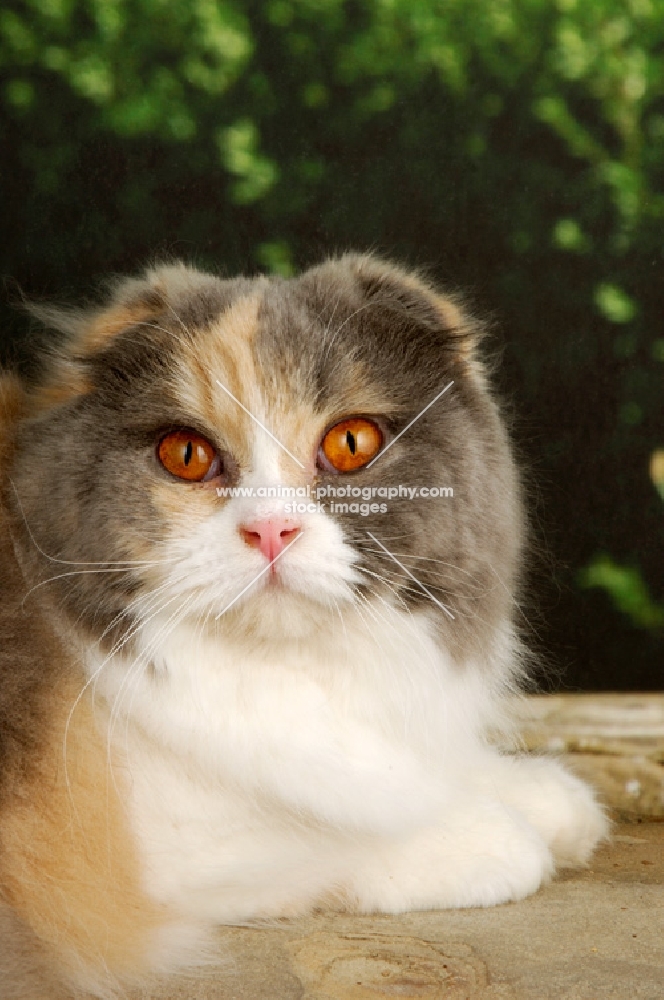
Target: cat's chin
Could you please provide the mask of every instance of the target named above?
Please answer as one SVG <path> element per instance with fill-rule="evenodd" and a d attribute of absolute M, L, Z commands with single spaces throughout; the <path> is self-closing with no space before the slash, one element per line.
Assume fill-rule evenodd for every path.
<path fill-rule="evenodd" d="M 282 585 L 268 585 L 259 592 L 226 612 L 216 623 L 220 631 L 235 637 L 247 637 L 262 641 L 303 640 L 320 635 L 321 630 L 337 630 L 341 627 L 340 614 L 344 614 L 339 602 L 323 602 L 303 593 Z"/>

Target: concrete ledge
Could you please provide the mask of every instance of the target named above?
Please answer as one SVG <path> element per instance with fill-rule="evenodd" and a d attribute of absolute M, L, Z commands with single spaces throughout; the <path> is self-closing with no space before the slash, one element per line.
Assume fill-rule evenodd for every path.
<path fill-rule="evenodd" d="M 630 820 L 664 817 L 664 694 L 647 694 L 551 695 L 525 698 L 518 708 L 524 744 L 528 750 L 536 752 L 552 752 L 561 755 L 574 771 L 596 787 L 602 799 L 618 818 Z"/>

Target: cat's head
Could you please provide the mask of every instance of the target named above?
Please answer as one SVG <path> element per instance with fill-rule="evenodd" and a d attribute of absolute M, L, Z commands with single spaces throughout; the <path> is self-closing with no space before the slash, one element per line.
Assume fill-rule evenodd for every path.
<path fill-rule="evenodd" d="M 344 615 L 401 608 L 429 614 L 459 658 L 485 645 L 510 615 L 521 542 L 519 491 L 507 438 L 476 352 L 481 329 L 454 300 L 441 296 L 418 278 L 369 256 L 345 255 L 288 280 L 270 278 L 224 280 L 181 265 L 156 267 L 142 279 L 120 282 L 106 306 L 86 311 L 40 308 L 34 311 L 65 335 L 38 380 L 26 388 L 23 417 L 16 423 L 14 456 L 4 488 L 29 586 L 40 585 L 28 599 L 45 597 L 94 635 L 114 638 L 155 615 L 275 641 L 343 626 Z M 426 497 L 410 491 L 440 491 Z"/>

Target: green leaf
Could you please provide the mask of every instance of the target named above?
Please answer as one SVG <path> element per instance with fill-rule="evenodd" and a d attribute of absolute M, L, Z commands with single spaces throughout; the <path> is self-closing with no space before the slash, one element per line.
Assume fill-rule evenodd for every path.
<path fill-rule="evenodd" d="M 598 309 L 603 316 L 610 321 L 617 324 L 627 323 L 634 319 L 637 311 L 636 305 L 623 289 L 616 285 L 608 282 L 599 284 L 595 289 L 594 300 Z"/>
<path fill-rule="evenodd" d="M 584 588 L 599 588 L 605 591 L 619 611 L 624 614 L 638 627 L 649 629 L 661 629 L 664 625 L 664 606 L 653 601 L 638 569 L 618 565 L 607 555 L 599 555 L 579 573 L 579 583 Z"/>

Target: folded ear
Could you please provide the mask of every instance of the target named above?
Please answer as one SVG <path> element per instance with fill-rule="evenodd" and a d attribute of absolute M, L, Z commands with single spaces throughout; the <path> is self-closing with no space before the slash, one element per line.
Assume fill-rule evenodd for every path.
<path fill-rule="evenodd" d="M 470 359 L 485 330 L 483 324 L 473 317 L 462 304 L 461 297 L 455 294 L 442 294 L 418 274 L 399 268 L 372 255 L 346 254 L 339 260 L 350 269 L 359 283 L 365 298 L 371 300 L 394 312 L 423 332 L 442 338 L 455 350 L 460 359 Z"/>
<path fill-rule="evenodd" d="M 147 271 L 144 277 L 119 279 L 112 287 L 107 303 L 87 308 L 63 307 L 29 302 L 25 304 L 26 310 L 46 327 L 64 336 L 48 347 L 43 358 L 42 371 L 29 395 L 30 409 L 44 410 L 90 391 L 87 361 L 110 346 L 116 337 L 132 328 L 175 321 L 182 327 L 179 317 L 179 300 L 200 291 L 201 280 L 215 281 L 180 263 L 155 267 Z"/>
<path fill-rule="evenodd" d="M 65 335 L 59 350 L 70 357 L 84 358 L 104 349 L 115 336 L 132 327 L 155 320 L 163 313 L 166 307 L 166 295 L 164 282 L 160 279 L 158 271 L 151 271 L 142 279 L 124 279 L 116 283 L 109 300 L 106 304 L 85 309 L 30 303 L 25 304 L 27 311 L 45 326 Z"/>
<path fill-rule="evenodd" d="M 108 347 L 115 337 L 133 327 L 160 324 L 175 328 L 183 335 L 209 323 L 226 307 L 242 281 L 228 282 L 180 262 L 170 264 L 161 264 L 147 270 L 142 278 L 122 278 L 111 286 L 110 296 L 104 304 L 87 309 L 77 309 L 28 304 L 26 308 L 45 325 L 66 335 L 61 348 L 69 357 L 84 359 Z"/>
<path fill-rule="evenodd" d="M 48 329 L 58 332 L 64 336 L 47 344 L 40 360 L 40 368 L 27 393 L 28 411 L 34 413 L 52 408 L 87 393 L 91 388 L 85 361 L 108 345 L 118 334 L 142 323 L 153 321 L 164 311 L 164 297 L 157 282 L 149 275 L 144 279 L 127 279 L 117 282 L 107 304 L 88 308 L 71 308 L 31 302 L 24 303 L 26 311 Z"/>

